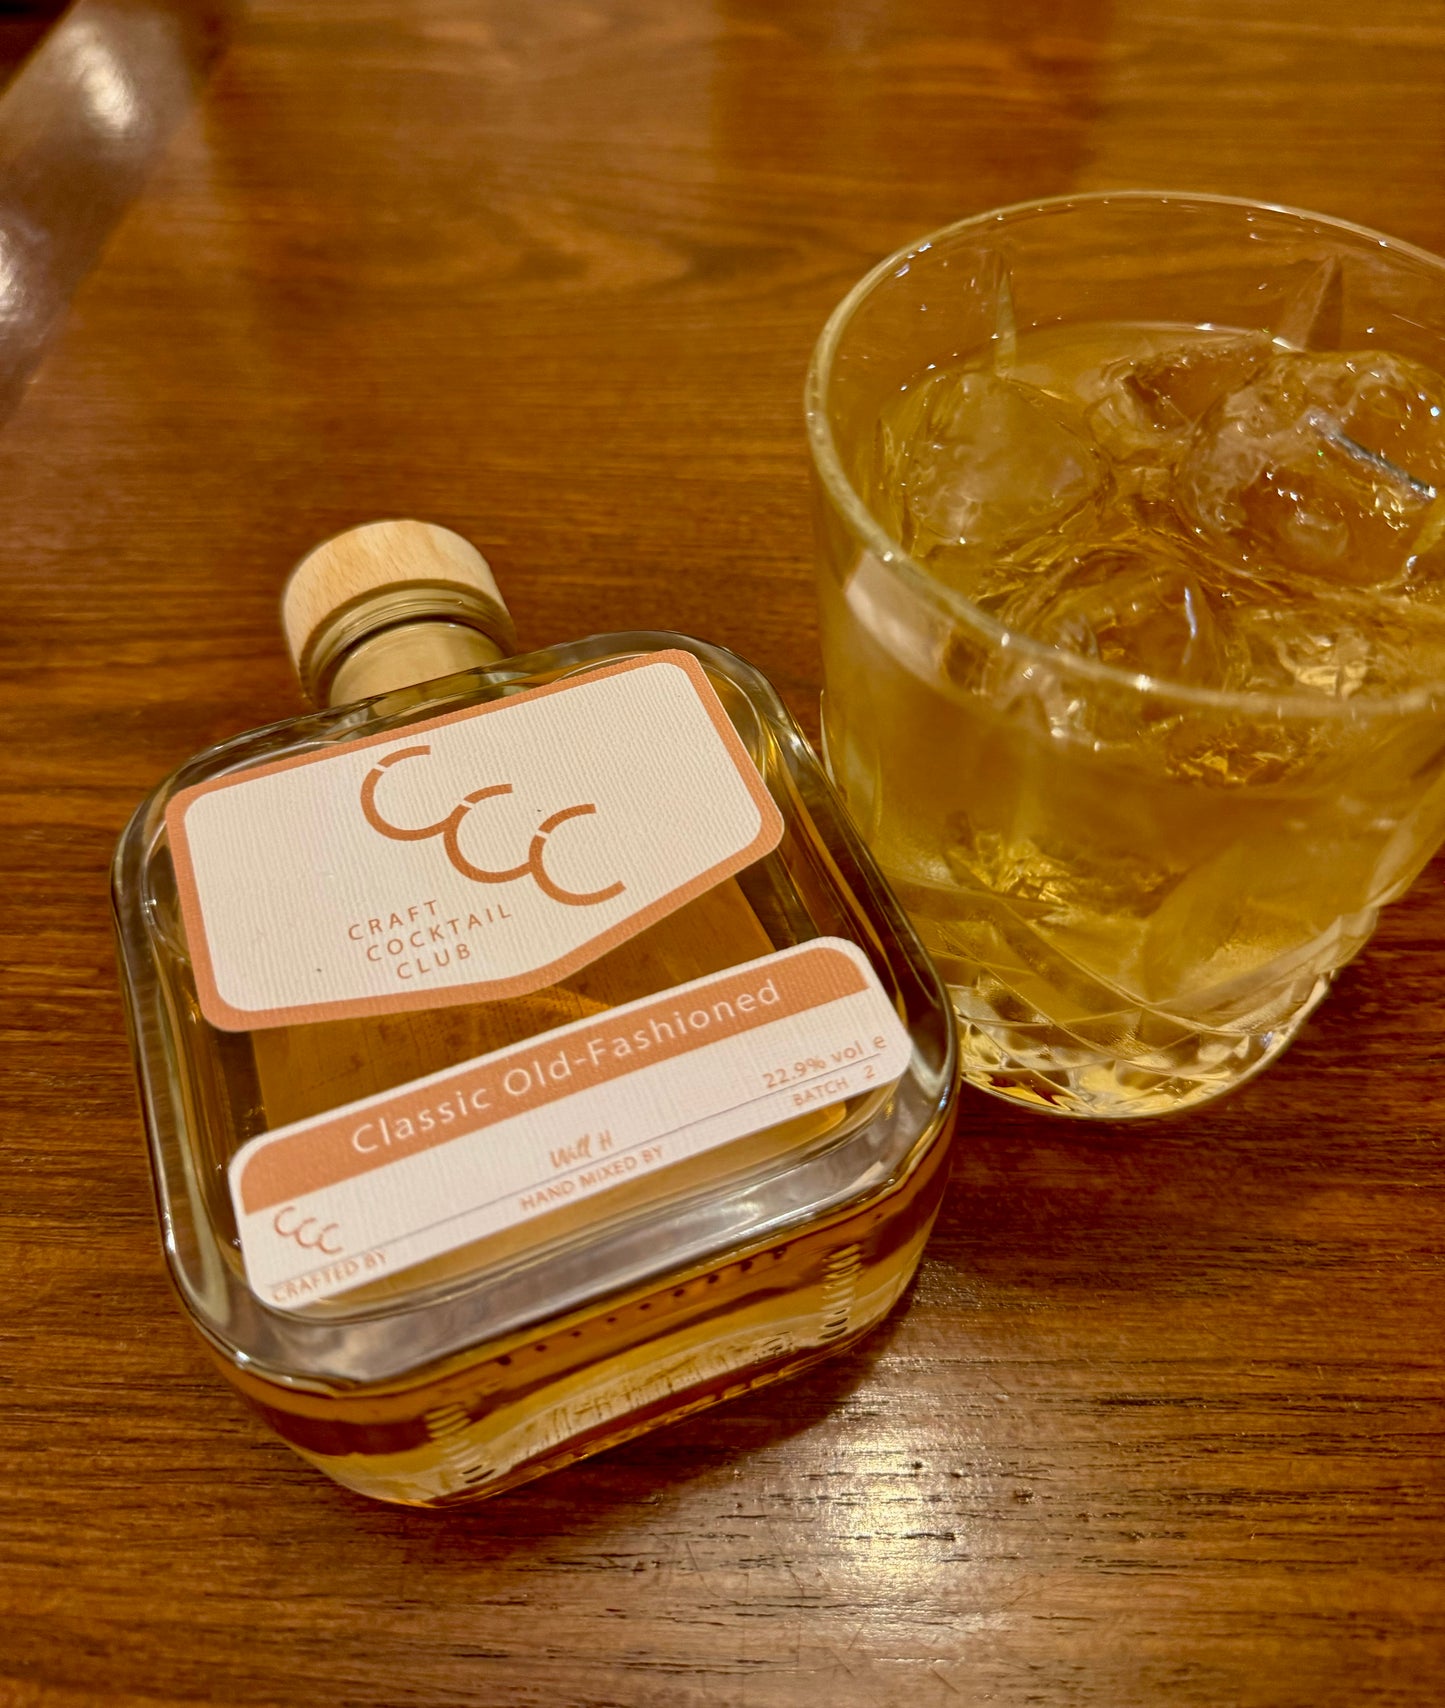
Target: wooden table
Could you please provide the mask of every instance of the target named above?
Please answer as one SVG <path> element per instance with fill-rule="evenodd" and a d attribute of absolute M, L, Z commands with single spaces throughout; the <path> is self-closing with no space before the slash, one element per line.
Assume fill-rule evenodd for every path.
<path fill-rule="evenodd" d="M 775 1704 L 1434 1704 L 1445 1672 L 1445 992 L 1445 900 L 1438 866 L 1400 906 L 1281 1065 L 1215 1110 L 1138 1130 L 1055 1124 L 970 1097 L 941 1222 L 908 1305 L 851 1357 L 471 1511 L 438 1516 L 365 1504 L 295 1461 L 227 1394 L 171 1303 L 160 1257 L 108 931 L 106 861 L 133 802 L 191 751 L 299 707 L 275 621 L 280 579 L 309 544 L 364 518 L 412 513 L 457 527 L 491 554 L 527 640 L 654 624 L 712 637 L 760 664 L 811 728 L 818 685 L 800 386 L 812 339 L 835 299 L 876 258 L 906 238 L 988 205 L 1076 188 L 1158 183 L 1308 204 L 1445 248 L 1445 18 L 1397 0 L 639 0 L 260 0 L 245 11 L 151 0 L 79 0 L 0 95 L 0 453 L 5 1119 L 0 1147 L 0 1704 L 428 1705 L 771 1708 Z"/>

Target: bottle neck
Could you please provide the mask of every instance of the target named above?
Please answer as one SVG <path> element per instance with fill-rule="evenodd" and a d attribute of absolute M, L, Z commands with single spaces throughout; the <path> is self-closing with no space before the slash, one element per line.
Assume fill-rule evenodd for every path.
<path fill-rule="evenodd" d="M 506 656 L 501 646 L 478 630 L 466 624 L 431 618 L 400 623 L 366 636 L 346 651 L 324 686 L 325 704 L 335 706 L 412 686 L 470 669 L 495 663 Z"/>

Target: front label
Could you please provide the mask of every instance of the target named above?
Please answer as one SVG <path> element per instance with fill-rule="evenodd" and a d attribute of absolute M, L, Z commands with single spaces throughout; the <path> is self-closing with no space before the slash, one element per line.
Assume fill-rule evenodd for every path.
<path fill-rule="evenodd" d="M 354 1288 L 737 1139 L 897 1081 L 910 1060 L 910 1039 L 861 949 L 827 937 L 600 1014 L 251 1141 L 230 1163 L 230 1182 L 248 1281 L 265 1302 L 288 1310 Z"/>
<path fill-rule="evenodd" d="M 781 816 L 695 658 L 670 651 L 323 752 L 256 768 L 179 793 L 167 808 L 167 823 L 201 1006 L 213 1025 L 240 1030 L 524 994 L 564 977 L 773 849 L 782 834 Z"/>

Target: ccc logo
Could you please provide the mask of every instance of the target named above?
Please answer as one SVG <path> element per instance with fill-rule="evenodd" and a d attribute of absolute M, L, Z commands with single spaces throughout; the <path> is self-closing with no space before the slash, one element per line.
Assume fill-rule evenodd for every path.
<path fill-rule="evenodd" d="M 364 817 L 374 830 L 393 841 L 420 841 L 440 836 L 449 862 L 462 875 L 478 883 L 507 883 L 530 875 L 540 890 L 554 901 L 573 906 L 591 906 L 608 900 L 623 892 L 625 885 L 620 881 L 590 893 L 577 893 L 563 888 L 548 873 L 545 862 L 548 839 L 564 822 L 596 813 L 595 804 L 579 804 L 562 809 L 545 818 L 532 838 L 525 861 L 506 870 L 491 870 L 477 865 L 466 857 L 460 846 L 460 829 L 471 810 L 486 800 L 513 793 L 511 784 L 499 784 L 470 793 L 441 821 L 418 829 L 395 826 L 383 817 L 376 803 L 377 788 L 386 771 L 396 764 L 430 754 L 428 744 L 398 750 L 382 760 L 365 776 L 359 796 Z"/>
<path fill-rule="evenodd" d="M 340 1235 L 339 1223 L 321 1224 L 314 1216 L 296 1220 L 298 1213 L 294 1205 L 288 1205 L 277 1212 L 273 1220 L 274 1231 L 281 1237 L 291 1239 L 304 1250 L 316 1250 L 328 1256 L 339 1255 L 344 1248 L 340 1243 L 328 1243 Z"/>

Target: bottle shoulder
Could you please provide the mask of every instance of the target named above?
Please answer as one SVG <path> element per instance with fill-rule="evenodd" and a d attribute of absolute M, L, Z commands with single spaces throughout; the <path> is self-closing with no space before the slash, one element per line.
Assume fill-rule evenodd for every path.
<path fill-rule="evenodd" d="M 345 704 L 305 711 L 238 733 L 197 752 L 159 782 L 137 808 L 132 823 L 183 790 L 235 771 L 387 735 L 425 721 L 554 685 L 574 676 L 666 652 L 683 652 L 698 660 L 735 722 L 745 727 L 757 718 L 798 734 L 794 721 L 766 677 L 733 652 L 683 634 L 660 631 L 633 631 L 587 637 Z"/>

